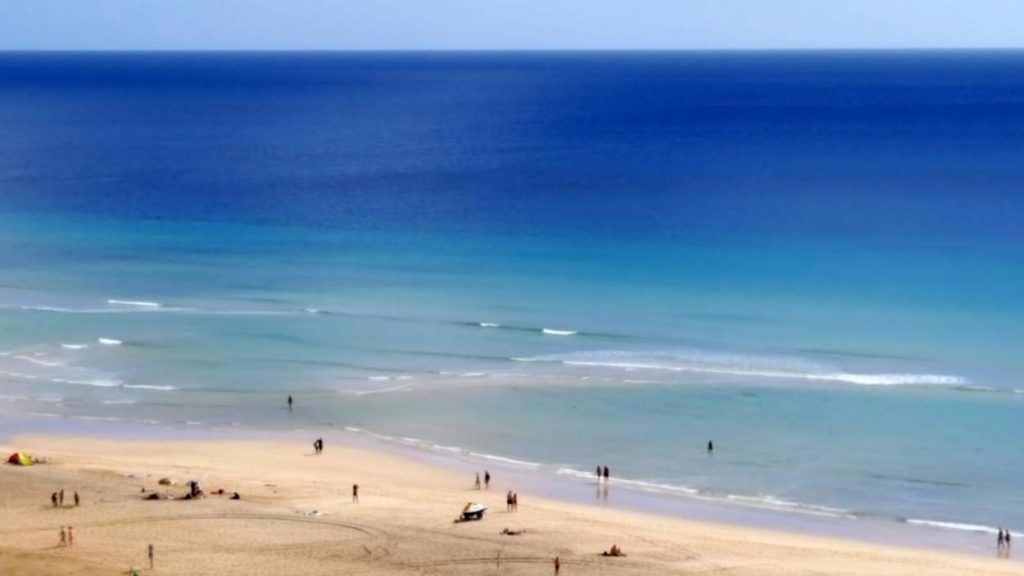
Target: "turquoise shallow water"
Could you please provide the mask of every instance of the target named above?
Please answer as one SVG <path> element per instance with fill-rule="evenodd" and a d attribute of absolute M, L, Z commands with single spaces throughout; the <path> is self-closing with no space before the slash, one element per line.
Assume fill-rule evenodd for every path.
<path fill-rule="evenodd" d="M 636 277 L 609 279 L 600 263 L 646 246 L 592 244 L 538 254 L 536 241 L 491 237 L 469 246 L 450 238 L 211 223 L 126 222 L 85 217 L 21 215 L 4 217 L 6 272 L 3 289 L 2 411 L 40 419 L 99 424 L 193 428 L 330 429 L 472 462 L 585 482 L 596 462 L 611 466 L 625 489 L 839 518 L 913 519 L 979 526 L 1020 525 L 1019 450 L 1013 440 L 1024 408 L 1024 395 L 1013 387 L 1012 364 L 988 371 L 982 355 L 954 351 L 954 334 L 914 332 L 931 323 L 969 327 L 981 320 L 974 316 L 940 318 L 905 305 L 846 309 L 801 305 L 781 293 L 733 307 L 736 296 L 694 286 L 675 291 L 668 280 L 633 261 L 650 284 L 638 293 Z M 664 249 L 666 259 L 728 258 L 737 267 L 762 268 L 764 257 L 726 246 Z M 288 393 L 299 399 L 297 411 L 282 409 Z M 38 242 L 28 230 L 60 231 Z M 702 449 L 709 438 L 719 447 L 711 459 Z M 219 237 L 233 239 L 224 249 L 208 249 Z M 879 265 L 897 266 L 879 253 Z"/>
<path fill-rule="evenodd" d="M 1024 254 L 1019 230 L 1023 92 L 1018 55 L 603 55 L 0 55 L 0 412 L 21 428 L 196 432 L 215 430 L 319 430 L 582 487 L 596 464 L 610 465 L 621 490 L 640 495 L 894 528 L 918 522 L 988 544 L 993 526 L 1024 530 L 1024 459 L 1016 441 L 1024 405 L 1022 338 Z M 282 402 L 289 392 L 299 401 L 290 414 Z M 718 448 L 712 458 L 702 448 L 710 438 Z"/>

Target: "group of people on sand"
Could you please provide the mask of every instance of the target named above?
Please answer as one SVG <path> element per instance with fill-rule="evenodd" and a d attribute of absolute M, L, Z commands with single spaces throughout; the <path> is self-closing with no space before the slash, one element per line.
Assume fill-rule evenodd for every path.
<path fill-rule="evenodd" d="M 595 473 L 597 478 L 599 482 L 603 481 L 608 482 L 610 478 L 610 471 L 608 466 L 600 466 L 600 465 L 596 467 Z"/>
<path fill-rule="evenodd" d="M 51 493 L 51 503 L 54 508 L 64 508 L 64 500 L 65 492 L 63 488 L 56 492 Z M 73 503 L 74 507 L 78 507 L 80 503 L 79 495 L 76 490 L 73 494 Z"/>
<path fill-rule="evenodd" d="M 1000 529 L 998 530 L 997 543 L 997 550 L 1002 554 L 1008 554 L 1011 544 L 1012 537 L 1009 530 Z"/>
<path fill-rule="evenodd" d="M 483 485 L 484 489 L 489 489 L 491 478 L 490 472 L 485 469 L 483 479 Z M 481 476 L 477 472 L 474 485 L 475 489 L 480 490 L 481 488 Z"/>
<path fill-rule="evenodd" d="M 516 491 L 509 490 L 506 495 L 506 510 L 509 512 L 513 512 L 517 511 L 518 507 L 518 495 Z"/>
<path fill-rule="evenodd" d="M 611 544 L 611 547 L 601 552 L 601 556 L 616 558 L 618 558 L 626 556 L 622 548 L 618 547 L 618 544 Z"/>
<path fill-rule="evenodd" d="M 61 526 L 59 537 L 60 546 L 72 546 L 74 543 L 74 539 L 73 530 L 72 526 Z"/>

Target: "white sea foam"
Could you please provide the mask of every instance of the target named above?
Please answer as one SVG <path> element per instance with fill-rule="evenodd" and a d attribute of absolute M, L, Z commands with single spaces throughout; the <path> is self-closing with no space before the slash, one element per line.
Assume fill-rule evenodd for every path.
<path fill-rule="evenodd" d="M 54 383 L 79 385 L 108 388 L 118 387 L 122 385 L 121 381 L 114 379 L 103 379 L 103 378 L 87 380 L 55 377 L 48 380 Z"/>
<path fill-rule="evenodd" d="M 29 416 L 30 415 L 41 417 L 52 418 L 60 417 L 60 415 L 55 413 L 43 412 L 28 412 Z"/>
<path fill-rule="evenodd" d="M 937 374 L 907 373 L 804 372 L 771 370 L 756 370 L 680 364 L 670 365 L 647 363 L 606 362 L 594 361 L 577 361 L 567 360 L 562 363 L 571 366 L 620 368 L 628 371 L 641 370 L 656 370 L 765 378 L 840 382 L 870 386 L 905 385 L 963 385 L 967 380 L 957 376 Z"/>
<path fill-rule="evenodd" d="M 115 339 L 103 337 L 97 339 L 99 344 L 110 346 L 119 346 L 123 344 L 122 340 Z"/>
<path fill-rule="evenodd" d="M 62 348 L 70 350 L 79 350 L 88 348 L 88 344 L 82 344 L 66 343 L 61 345 Z"/>
<path fill-rule="evenodd" d="M 25 311 L 54 312 L 61 313 L 75 313 L 76 309 L 61 307 L 24 305 L 22 306 L 18 306 L 18 309 Z"/>
<path fill-rule="evenodd" d="M 362 432 L 362 428 L 347 426 L 343 428 L 345 429 L 345 430 L 350 432 L 357 433 Z"/>
<path fill-rule="evenodd" d="M 432 444 L 431 448 L 434 450 L 455 453 L 461 453 L 464 449 L 458 446 L 449 446 L 437 444 Z"/>
<path fill-rule="evenodd" d="M 108 299 L 106 304 L 118 306 L 128 306 L 144 308 L 159 308 L 162 306 L 159 302 L 130 300 L 112 299 Z"/>
<path fill-rule="evenodd" d="M 412 384 L 402 384 L 399 385 L 383 388 L 364 390 L 353 390 L 352 393 L 356 396 L 362 396 L 400 392 L 413 388 Z"/>
<path fill-rule="evenodd" d="M 102 403 L 106 405 L 133 405 L 138 402 L 135 400 L 104 400 Z"/>
<path fill-rule="evenodd" d="M 156 391 L 170 391 L 177 390 L 176 386 L 164 385 L 157 385 L 135 384 L 125 384 L 123 387 L 127 389 L 151 390 Z"/>
<path fill-rule="evenodd" d="M 469 452 L 469 455 L 474 457 L 498 462 L 509 465 L 535 469 L 540 467 L 540 463 L 521 460 L 491 454 L 474 452 Z"/>
<path fill-rule="evenodd" d="M 645 371 L 660 371 L 746 377 L 766 379 L 781 379 L 844 383 L 869 386 L 921 385 L 926 386 L 965 386 L 970 382 L 961 376 L 926 373 L 863 373 L 839 370 L 806 361 L 802 359 L 731 355 L 699 352 L 649 353 L 637 353 L 621 351 L 596 351 L 533 357 L 516 357 L 511 359 L 521 362 L 546 362 L 585 368 L 610 368 L 628 372 Z"/>
<path fill-rule="evenodd" d="M 81 415 L 72 416 L 73 419 L 87 421 L 100 421 L 111 422 L 120 421 L 121 419 L 117 417 L 93 416 Z"/>
<path fill-rule="evenodd" d="M 391 380 L 391 376 L 383 376 L 377 375 L 379 376 L 372 376 L 368 377 L 368 380 L 377 381 L 387 381 Z"/>
<path fill-rule="evenodd" d="M 645 492 L 682 496 L 709 501 L 728 502 L 739 505 L 830 517 L 854 517 L 850 511 L 844 509 L 789 501 L 772 496 L 755 496 L 728 494 L 720 495 L 710 494 L 689 486 L 661 482 L 638 480 L 623 478 L 613 478 L 608 481 L 614 485 Z M 561 467 L 555 473 L 559 475 L 569 476 L 596 482 L 597 476 L 593 471 L 583 471 L 567 467 Z"/>
<path fill-rule="evenodd" d="M 502 324 L 491 322 L 479 322 L 479 326 L 483 328 L 500 328 Z"/>
<path fill-rule="evenodd" d="M 569 336 L 577 334 L 577 331 L 571 330 L 566 330 L 547 328 L 542 329 L 543 334 L 549 335 L 564 336 Z"/>
<path fill-rule="evenodd" d="M 9 402 L 23 401 L 29 399 L 24 396 L 0 394 L 0 401 Z"/>
<path fill-rule="evenodd" d="M 963 523 L 909 518 L 905 520 L 907 524 L 952 530 L 974 532 L 992 534 L 997 534 L 998 528 L 982 525 Z"/>
<path fill-rule="evenodd" d="M 10 357 L 12 358 L 28 362 L 37 365 L 47 367 L 53 367 L 62 366 L 63 364 L 58 361 L 54 361 L 42 360 L 38 358 L 30 356 L 20 355 L 15 355 Z"/>

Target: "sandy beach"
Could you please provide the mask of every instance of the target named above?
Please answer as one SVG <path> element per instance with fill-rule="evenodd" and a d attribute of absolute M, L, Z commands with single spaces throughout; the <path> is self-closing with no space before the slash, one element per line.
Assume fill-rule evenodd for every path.
<path fill-rule="evenodd" d="M 3 444 L 4 455 L 18 449 L 47 457 L 50 463 L 28 467 L 5 465 L 0 469 L 0 574 L 122 574 L 134 567 L 144 574 L 553 574 L 553 558 L 560 557 L 562 574 L 735 574 L 739 575 L 848 574 L 897 575 L 1024 574 L 1024 565 L 1000 559 L 875 545 L 677 519 L 539 499 L 520 491 L 518 512 L 505 512 L 505 492 L 513 488 L 496 475 L 489 490 L 475 491 L 472 478 L 386 454 L 329 444 L 322 455 L 314 455 L 311 445 L 287 441 L 133 441 L 50 436 L 15 437 Z M 190 500 L 143 500 L 150 493 L 183 496 L 189 479 L 199 479 L 207 493 L 223 489 L 225 494 Z M 453 523 L 462 506 L 472 499 L 490 507 L 482 522 Z M 60 547 L 58 533 L 62 525 L 74 526 L 74 546 Z M 65 489 L 65 508 L 56 510 L 50 503 L 50 493 Z M 600 555 L 616 543 L 627 557 L 607 558 Z M 154 544 L 155 569 L 148 569 L 147 545 Z M 360 503 L 352 503 L 352 484 L 360 485 Z M 81 506 L 70 506 L 75 490 L 81 495 Z M 157 485 L 163 476 L 174 480 L 173 486 Z M 230 500 L 228 494 L 239 492 L 242 500 Z M 505 528 L 522 534 L 503 535 Z"/>

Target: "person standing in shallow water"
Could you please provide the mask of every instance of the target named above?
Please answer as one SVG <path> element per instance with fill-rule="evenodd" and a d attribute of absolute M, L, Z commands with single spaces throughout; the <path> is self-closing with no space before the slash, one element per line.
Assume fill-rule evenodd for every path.
<path fill-rule="evenodd" d="M 707 450 L 708 454 L 712 454 L 714 451 L 714 446 L 713 441 L 709 440 L 707 444 Z"/>
<path fill-rule="evenodd" d="M 290 395 L 288 395 L 287 402 L 288 407 L 289 411 L 291 411 L 293 407 L 293 397 Z"/>
<path fill-rule="evenodd" d="M 610 478 L 610 473 L 609 468 L 608 466 L 604 466 L 603 470 L 603 474 L 604 480 L 607 484 Z"/>
<path fill-rule="evenodd" d="M 599 464 L 596 468 L 596 476 L 599 483 L 601 481 L 603 477 L 603 473 L 602 468 Z"/>
<path fill-rule="evenodd" d="M 485 489 L 489 489 L 489 485 L 491 480 L 491 476 L 489 472 L 490 471 L 485 470 L 484 481 L 484 485 Z"/>

